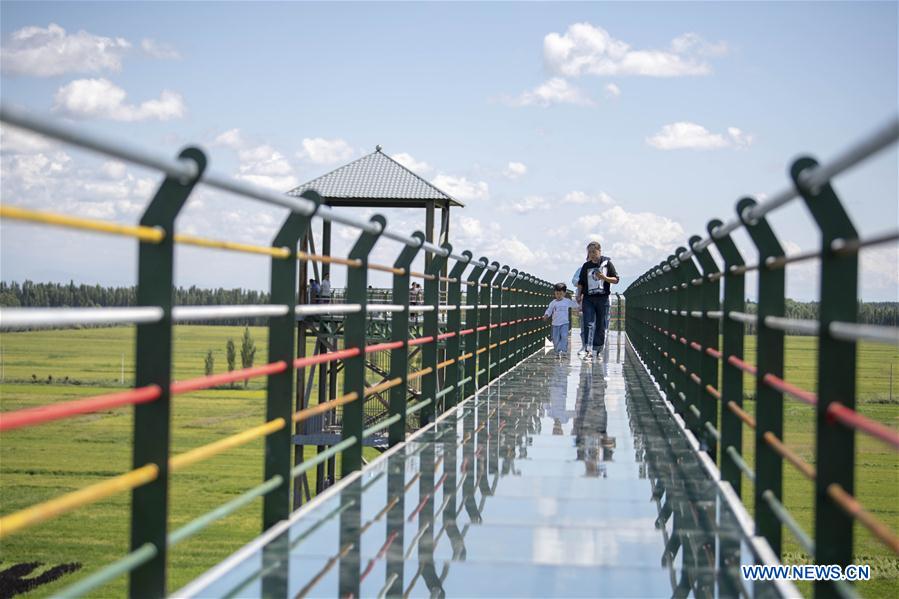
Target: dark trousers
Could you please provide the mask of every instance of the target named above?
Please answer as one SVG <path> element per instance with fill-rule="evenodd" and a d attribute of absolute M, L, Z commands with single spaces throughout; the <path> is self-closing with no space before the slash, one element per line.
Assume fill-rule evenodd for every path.
<path fill-rule="evenodd" d="M 585 296 L 582 303 L 583 313 L 583 327 L 587 332 L 587 337 L 586 348 L 592 347 L 595 352 L 604 346 L 605 338 L 605 326 L 609 312 L 610 304 L 608 295 L 600 295 L 596 296 Z"/>

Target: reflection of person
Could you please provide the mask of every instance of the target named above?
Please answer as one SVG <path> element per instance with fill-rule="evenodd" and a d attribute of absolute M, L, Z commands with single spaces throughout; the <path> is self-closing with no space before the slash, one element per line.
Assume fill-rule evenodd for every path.
<path fill-rule="evenodd" d="M 601 371 L 588 367 L 582 367 L 577 393 L 576 412 L 571 433 L 576 436 L 577 459 L 585 463 L 585 475 L 589 477 L 607 477 L 607 472 L 604 462 L 612 460 L 612 449 L 615 445 L 615 439 L 607 435 L 608 416 L 605 403 L 605 381 Z"/>
<path fill-rule="evenodd" d="M 590 259 L 582 266 L 578 284 L 578 300 L 582 307 L 583 320 L 588 330 L 588 345 L 586 359 L 591 359 L 594 354 L 599 357 L 605 341 L 605 328 L 606 316 L 609 310 L 610 286 L 619 282 L 618 274 L 610 259 L 602 256 L 600 243 L 593 241 L 587 247 Z"/>
<path fill-rule="evenodd" d="M 567 423 L 569 419 L 569 413 L 566 408 L 567 388 L 567 369 L 565 365 L 561 364 L 554 364 L 553 369 L 550 374 L 548 383 L 549 391 L 549 402 L 546 406 L 546 416 L 553 419 L 553 424 L 552 435 L 563 435 L 563 424 Z"/>
<path fill-rule="evenodd" d="M 562 355 L 568 351 L 569 317 L 569 309 L 578 307 L 576 302 L 565 296 L 566 288 L 565 283 L 557 283 L 554 287 L 554 299 L 549 304 L 543 316 L 544 320 L 551 320 L 552 324 L 552 339 L 556 353 Z"/>

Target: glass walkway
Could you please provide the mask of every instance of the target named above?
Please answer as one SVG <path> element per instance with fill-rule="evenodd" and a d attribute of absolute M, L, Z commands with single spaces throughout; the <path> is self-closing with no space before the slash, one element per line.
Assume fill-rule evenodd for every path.
<path fill-rule="evenodd" d="M 601 362 L 585 363 L 572 356 L 561 361 L 548 351 L 533 356 L 476 396 L 317 498 L 295 514 L 180 591 L 175 596 L 216 597 L 428 597 L 599 597 L 765 597 L 797 594 L 794 587 L 747 583 L 741 577 L 740 564 L 773 563 L 773 556 L 764 541 L 747 535 L 753 524 L 733 496 L 715 481 L 710 463 L 696 450 L 621 334 L 611 333 Z"/>

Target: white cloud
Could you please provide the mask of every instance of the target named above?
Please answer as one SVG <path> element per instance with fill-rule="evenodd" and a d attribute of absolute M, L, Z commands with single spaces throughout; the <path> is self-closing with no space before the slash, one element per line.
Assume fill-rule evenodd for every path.
<path fill-rule="evenodd" d="M 554 77 L 530 91 L 524 92 L 517 97 L 504 99 L 506 103 L 513 106 L 536 106 L 547 107 L 553 104 L 571 104 L 583 106 L 593 106 L 594 102 L 578 88 L 568 83 L 564 78 Z"/>
<path fill-rule="evenodd" d="M 520 162 L 509 162 L 507 166 L 503 171 L 504 176 L 510 179 L 515 179 L 520 177 L 527 173 L 527 169 L 526 165 Z"/>
<path fill-rule="evenodd" d="M 183 117 L 187 111 L 181 94 L 167 90 L 162 91 L 159 99 L 146 101 L 138 105 L 126 103 L 126 92 L 108 80 L 102 78 L 75 80 L 56 91 L 53 110 L 71 117 L 82 118 L 100 118 L 120 121 L 165 120 Z"/>
<path fill-rule="evenodd" d="M 608 97 L 618 97 L 622 94 L 619 86 L 613 83 L 608 83 L 604 88 Z"/>
<path fill-rule="evenodd" d="M 65 29 L 53 23 L 46 28 L 34 26 L 25 27 L 14 32 L 10 35 L 6 45 L 0 49 L 0 60 L 3 72 L 15 75 L 24 75 L 42 77 L 50 77 L 72 72 L 84 72 L 117 71 L 121 69 L 123 55 L 132 47 L 127 40 L 119 37 L 113 38 L 94 35 L 82 30 L 73 34 L 68 34 Z"/>
<path fill-rule="evenodd" d="M 861 273 L 860 279 L 865 285 L 861 288 L 872 287 L 888 290 L 892 289 L 892 296 L 895 302 L 897 287 L 899 283 L 899 247 L 883 247 L 879 248 L 867 249 L 859 253 L 859 258 Z"/>
<path fill-rule="evenodd" d="M 0 152 L 6 154 L 29 153 L 44 151 L 54 147 L 54 143 L 46 138 L 28 131 L 4 125 L 0 129 Z"/>
<path fill-rule="evenodd" d="M 655 135 L 646 139 L 647 144 L 662 150 L 687 149 L 700 149 L 705 150 L 732 147 L 742 148 L 751 145 L 754 137 L 734 127 L 728 127 L 727 134 L 713 133 L 701 125 L 690 122 L 678 122 L 666 125 Z"/>
<path fill-rule="evenodd" d="M 521 200 L 513 203 L 511 207 L 512 210 L 520 214 L 528 213 L 540 210 L 547 210 L 551 207 L 549 202 L 544 198 L 540 196 L 527 196 Z"/>
<path fill-rule="evenodd" d="M 179 52 L 171 45 L 150 38 L 146 38 L 141 41 L 141 47 L 144 53 L 154 58 L 165 60 L 177 60 L 181 58 Z"/>
<path fill-rule="evenodd" d="M 105 161 L 101 167 L 101 172 L 108 177 L 114 179 L 121 179 L 126 175 L 127 167 L 123 162 L 117 161 Z"/>
<path fill-rule="evenodd" d="M 457 177 L 443 174 L 439 174 L 430 182 L 435 186 L 455 198 L 464 202 L 469 201 L 485 200 L 489 198 L 489 190 L 487 182 L 468 181 L 465 177 Z"/>
<path fill-rule="evenodd" d="M 237 151 L 239 162 L 236 178 L 267 188 L 282 191 L 286 191 L 297 186 L 299 182 L 286 156 L 268 144 L 261 144 L 255 145 L 245 140 L 241 130 L 234 128 L 217 135 L 212 145 L 223 146 Z"/>
<path fill-rule="evenodd" d="M 395 160 L 410 170 L 420 175 L 424 175 L 434 169 L 427 163 L 423 161 L 419 161 L 409 154 L 404 152 L 390 156 Z"/>
<path fill-rule="evenodd" d="M 584 192 L 575 190 L 568 193 L 563 197 L 562 202 L 566 204 L 572 204 L 579 205 L 590 204 L 609 205 L 614 202 L 613 198 L 608 194 L 602 191 L 592 195 Z"/>
<path fill-rule="evenodd" d="M 302 141 L 303 150 L 298 153 L 297 156 L 317 164 L 329 164 L 344 161 L 349 159 L 355 154 L 355 150 L 344 140 L 339 138 L 332 139 L 318 138 L 304 138 Z"/>
<path fill-rule="evenodd" d="M 597 239 L 602 243 L 604 252 L 617 260 L 656 260 L 660 254 L 667 255 L 672 249 L 685 242 L 687 237 L 681 225 L 666 217 L 650 212 L 629 212 L 620 206 L 613 206 L 597 214 L 589 214 L 576 219 L 576 224 L 588 237 Z"/>
<path fill-rule="evenodd" d="M 574 77 L 585 74 L 601 76 L 633 75 L 663 77 L 706 75 L 711 72 L 711 68 L 702 58 L 707 55 L 720 54 L 727 50 L 723 42 L 716 45 L 706 44 L 698 35 L 691 33 L 681 35 L 672 42 L 670 51 L 633 49 L 628 43 L 614 38 L 604 29 L 588 23 L 578 23 L 569 26 L 565 34 L 551 33 L 544 37 L 544 61 L 550 71 L 563 76 Z"/>

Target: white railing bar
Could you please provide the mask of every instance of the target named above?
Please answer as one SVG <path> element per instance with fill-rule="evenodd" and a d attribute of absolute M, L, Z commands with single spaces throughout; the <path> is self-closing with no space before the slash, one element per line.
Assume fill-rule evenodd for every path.
<path fill-rule="evenodd" d="M 782 317 L 768 316 L 763 319 L 766 326 L 783 331 L 797 331 L 813 335 L 817 335 L 820 329 L 820 324 L 818 320 L 786 318 Z"/>
<path fill-rule="evenodd" d="M 405 310 L 405 306 L 401 305 L 387 304 L 367 304 L 367 308 L 366 308 L 368 312 L 401 312 Z"/>
<path fill-rule="evenodd" d="M 829 326 L 829 331 L 832 336 L 839 339 L 853 341 L 864 340 L 890 344 L 899 346 L 899 328 L 886 326 L 840 322 L 831 322 Z"/>
<path fill-rule="evenodd" d="M 73 308 L 0 308 L 0 328 L 5 329 L 32 328 L 43 328 L 84 324 L 130 324 L 159 322 L 163 317 L 164 313 L 162 307 L 151 306 L 147 307 Z"/>
<path fill-rule="evenodd" d="M 409 311 L 415 313 L 426 312 L 435 310 L 433 305 L 417 305 L 415 306 L 410 306 Z"/>
<path fill-rule="evenodd" d="M 361 311 L 362 307 L 360 304 L 323 304 L 321 305 L 308 305 L 296 306 L 295 311 L 298 316 L 303 315 L 338 314 L 354 313 Z"/>
<path fill-rule="evenodd" d="M 172 317 L 174 321 L 199 320 L 216 320 L 232 318 L 243 318 L 273 316 L 282 316 L 287 314 L 289 310 L 288 305 L 231 305 L 227 306 L 177 306 L 172 308 Z"/>
<path fill-rule="evenodd" d="M 757 316 L 753 314 L 748 314 L 741 312 L 731 311 L 726 315 L 731 319 L 740 322 L 754 324 L 757 322 Z"/>

